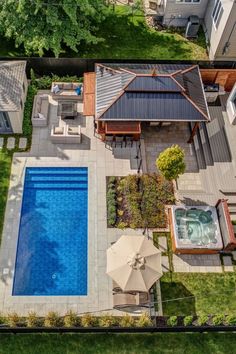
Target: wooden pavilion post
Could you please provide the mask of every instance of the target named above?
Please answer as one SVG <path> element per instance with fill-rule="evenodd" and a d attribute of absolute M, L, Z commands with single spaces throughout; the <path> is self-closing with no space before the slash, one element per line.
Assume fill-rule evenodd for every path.
<path fill-rule="evenodd" d="M 192 143 L 193 141 L 193 139 L 196 133 L 198 128 L 199 128 L 199 122 L 197 122 L 194 124 L 194 128 L 193 126 L 190 137 L 188 141 L 188 143 Z"/>

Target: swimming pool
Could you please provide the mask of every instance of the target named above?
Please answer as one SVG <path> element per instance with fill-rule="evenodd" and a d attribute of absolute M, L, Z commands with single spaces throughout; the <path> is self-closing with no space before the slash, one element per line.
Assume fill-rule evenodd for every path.
<path fill-rule="evenodd" d="M 13 295 L 87 295 L 87 242 L 88 186 L 88 168 L 26 168 L 23 197 L 14 275 Z"/>

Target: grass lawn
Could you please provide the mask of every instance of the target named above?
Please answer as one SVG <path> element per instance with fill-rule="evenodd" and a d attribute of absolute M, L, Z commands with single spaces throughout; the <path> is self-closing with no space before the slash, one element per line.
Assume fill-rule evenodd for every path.
<path fill-rule="evenodd" d="M 236 273 L 225 273 L 221 274 L 211 273 L 205 274 L 197 273 L 199 274 L 191 273 L 166 273 L 161 279 L 161 289 L 164 315 L 186 315 L 205 314 L 209 315 L 214 314 L 236 314 Z M 183 298 L 176 301 L 166 301 L 173 299 L 178 299 Z"/>
<path fill-rule="evenodd" d="M 104 21 L 100 24 L 100 28 L 96 34 L 103 41 L 95 45 L 80 45 L 78 53 L 67 50 L 60 56 L 65 57 L 70 57 L 112 59 L 161 59 L 166 60 L 170 59 L 183 60 L 207 60 L 208 58 L 206 51 L 205 37 L 203 31 L 201 31 L 197 40 L 186 40 L 179 30 L 175 31 L 171 30 L 155 31 L 147 26 L 142 12 L 138 12 L 132 17 L 128 6 L 116 6 L 114 13 L 111 8 L 107 9 L 107 15 Z M 2 36 L 0 39 L 0 56 L 24 56 L 23 48 L 14 48 L 14 41 L 7 41 Z M 49 52 L 47 56 L 53 56 Z"/>
<path fill-rule="evenodd" d="M 84 354 L 152 354 L 158 353 L 165 354 L 180 354 L 188 353 L 195 354 L 206 354 L 211 353 L 218 354 L 235 353 L 236 343 L 236 337 L 234 333 L 188 334 L 179 333 L 167 334 L 162 333 L 158 334 L 134 334 L 130 335 L 122 334 L 65 334 L 63 335 L 53 334 L 10 335 L 0 335 L 0 354 L 10 354 L 14 353 L 19 354 Z"/>
<path fill-rule="evenodd" d="M 146 24 L 144 16 L 140 13 L 136 13 L 134 16 L 128 15 L 128 7 L 124 6 L 116 6 L 116 10 L 114 13 L 110 9 L 106 19 L 101 25 L 97 35 L 105 40 L 102 43 L 84 48 L 78 53 L 78 56 L 87 58 L 132 59 L 157 59 L 202 60 L 207 59 L 205 40 L 203 30 L 200 34 L 198 40 L 194 40 L 190 41 L 185 39 L 183 35 L 177 33 L 170 30 L 160 31 L 159 32 L 149 28 Z"/>
<path fill-rule="evenodd" d="M 2 231 L 4 219 L 5 208 L 7 197 L 8 192 L 9 180 L 11 168 L 12 157 L 12 153 L 6 152 L 4 152 L 0 150 L 0 242 L 1 240 Z"/>

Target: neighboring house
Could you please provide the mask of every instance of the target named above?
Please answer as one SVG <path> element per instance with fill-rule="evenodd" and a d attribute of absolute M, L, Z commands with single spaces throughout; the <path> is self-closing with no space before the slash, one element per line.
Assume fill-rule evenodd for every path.
<path fill-rule="evenodd" d="M 0 63 L 0 134 L 7 133 L 22 133 L 22 128 L 24 107 L 24 103 L 26 98 L 27 90 L 27 81 L 25 69 L 26 69 L 26 61 L 10 61 L 6 62 L 4 61 Z"/>
<path fill-rule="evenodd" d="M 158 65 L 148 64 L 96 64 L 95 73 L 91 73 L 94 84 L 94 92 L 92 92 L 91 87 L 86 76 L 84 84 L 85 90 L 84 112 L 88 112 L 88 105 L 90 108 L 95 94 L 95 103 L 93 109 L 90 109 L 90 115 L 94 115 L 98 133 L 102 136 L 105 141 L 108 136 L 121 136 L 126 135 L 133 136 L 134 139 L 139 139 L 143 125 L 169 125 L 173 122 L 191 122 L 193 128 L 188 139 L 190 143 L 197 129 L 199 122 L 208 122 L 209 116 L 203 86 L 199 69 L 197 65 L 182 65 L 162 64 Z M 88 86 L 90 89 L 91 99 L 89 99 Z"/>
<path fill-rule="evenodd" d="M 236 61 L 236 2 L 233 0 L 210 0 L 205 14 L 204 20 L 205 32 L 208 43 L 209 57 L 212 61 L 214 59 L 221 60 L 229 60 Z"/>
<path fill-rule="evenodd" d="M 146 15 L 156 16 L 163 25 L 167 26 L 186 27 L 190 16 L 198 16 L 203 26 L 208 45 L 209 57 L 212 60 L 235 60 L 236 56 L 236 2 L 233 0 L 152 0 L 148 1 L 144 1 Z"/>

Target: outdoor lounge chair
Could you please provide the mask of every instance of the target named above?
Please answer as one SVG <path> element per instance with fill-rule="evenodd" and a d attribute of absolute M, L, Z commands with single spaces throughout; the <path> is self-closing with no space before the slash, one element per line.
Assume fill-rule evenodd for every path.
<path fill-rule="evenodd" d="M 125 292 L 121 293 L 118 292 L 113 294 L 113 307 L 117 309 L 121 309 L 127 307 L 133 307 L 131 306 L 138 307 L 148 307 L 150 302 L 150 298 L 149 293 L 123 293 Z"/>

